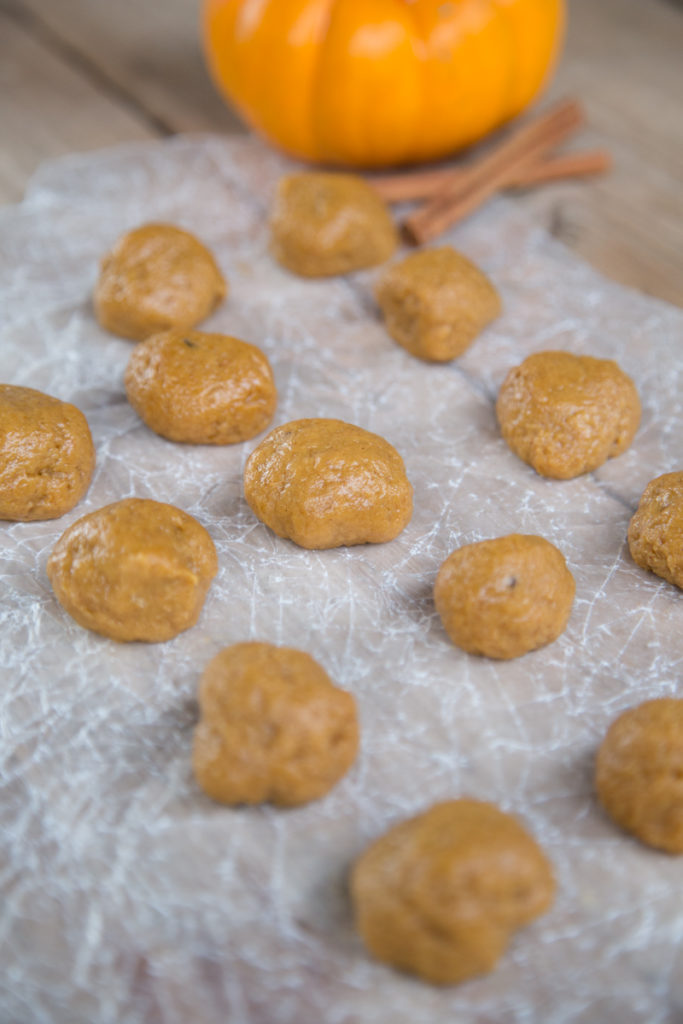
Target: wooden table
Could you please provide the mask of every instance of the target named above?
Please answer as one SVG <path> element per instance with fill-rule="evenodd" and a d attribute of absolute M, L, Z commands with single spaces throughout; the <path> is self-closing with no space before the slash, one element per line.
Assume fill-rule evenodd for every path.
<path fill-rule="evenodd" d="M 244 129 L 216 95 L 204 68 L 198 40 L 199 0 L 166 0 L 152 5 L 131 0 L 0 0 L 0 203 L 19 200 L 29 175 L 43 160 L 66 152 L 90 150 L 124 141 L 154 138 L 187 131 L 236 132 Z M 517 196 L 516 201 L 533 210 L 541 224 L 609 276 L 683 306 L 683 6 L 674 0 L 570 0 L 570 25 L 564 60 L 550 92 L 554 95 L 576 94 L 586 103 L 590 125 L 583 142 L 606 144 L 615 156 L 615 169 L 608 177 L 588 183 L 561 183 Z"/>

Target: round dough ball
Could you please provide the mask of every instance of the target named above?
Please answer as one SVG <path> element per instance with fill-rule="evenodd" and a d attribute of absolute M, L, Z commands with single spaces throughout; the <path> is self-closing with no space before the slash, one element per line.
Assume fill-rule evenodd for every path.
<path fill-rule="evenodd" d="M 86 418 L 76 407 L 33 389 L 0 383 L 0 519 L 18 521 L 46 520 L 60 517 L 73 508 L 85 494 L 90 484 L 95 464 L 95 451 Z"/>
<path fill-rule="evenodd" d="M 396 537 L 408 523 L 412 514 L 412 487 L 407 479 L 402 458 L 386 440 L 359 427 L 335 419 L 304 419 L 288 423 L 273 430 L 252 453 L 246 464 L 244 482 L 246 500 L 258 518 L 279 536 L 288 538 L 304 548 L 319 549 L 368 543 L 383 543 Z"/>
<path fill-rule="evenodd" d="M 182 330 L 191 328 L 207 317 L 227 295 L 227 285 L 212 255 L 206 247 L 190 233 L 171 225 L 151 223 L 131 231 L 119 238 L 111 252 L 104 257 L 94 295 L 95 312 L 101 326 L 117 335 L 139 341 L 155 333 L 174 328 Z"/>
<path fill-rule="evenodd" d="M 671 583 L 683 589 L 683 472 L 679 471 L 662 475 L 649 483 L 643 494 L 637 511 L 631 520 L 628 532 L 628 540 L 631 556 L 638 565 L 649 570 Z"/>
<path fill-rule="evenodd" d="M 554 897 L 555 885 L 551 866 L 540 848 L 516 820 L 489 803 L 463 799 L 438 804 L 426 812 L 395 827 L 370 846 L 352 868 L 351 891 L 358 930 L 371 953 L 380 960 L 434 983 L 453 984 L 492 970 L 505 949 L 512 931 L 526 924 L 548 909 Z"/>
<path fill-rule="evenodd" d="M 595 783 L 599 800 L 612 819 L 621 827 L 648 845 L 672 853 L 683 853 L 683 699 L 662 698 L 648 701 L 626 711 L 612 723 L 598 752 Z"/>
<path fill-rule="evenodd" d="M 543 537 L 513 534 L 508 536 L 466 545 L 454 551 L 441 566 L 434 589 L 435 604 L 445 629 L 453 643 L 469 653 L 499 659 L 514 658 L 554 641 L 566 628 L 575 595 L 575 582 L 560 551 Z"/>
<path fill-rule="evenodd" d="M 613 361 L 555 351 L 534 354 L 509 372 L 500 390 L 496 410 L 504 439 L 516 454 L 543 476 L 559 479 L 569 479 L 596 469 L 608 459 L 620 455 L 630 446 L 640 421 L 641 405 L 633 382 Z"/>
<path fill-rule="evenodd" d="M 395 341 L 412 354 L 425 360 L 443 362 L 451 360 L 463 353 L 487 325 L 501 313 L 501 300 L 494 286 L 480 269 L 463 255 L 449 246 L 418 250 L 392 266 L 382 275 L 376 288 L 376 297 L 383 314 L 387 331 Z"/>
<path fill-rule="evenodd" d="M 211 581 L 217 572 L 216 550 L 208 532 L 192 517 L 174 506 L 150 500 L 131 498 L 108 505 L 76 521 L 57 542 L 47 563 L 47 573 L 57 598 L 66 610 L 81 626 L 120 641 L 164 642 L 196 623 Z"/>
<path fill-rule="evenodd" d="M 357 175 L 317 172 L 304 172 L 285 177 L 280 181 L 271 218 L 271 252 L 280 264 L 294 273 L 307 277 L 340 275 L 384 262 L 392 255 L 398 244 L 397 232 L 386 206 L 372 187 Z"/>
<path fill-rule="evenodd" d="M 230 336 L 197 332 L 170 331 L 147 339 L 136 346 L 131 355 L 125 374 L 125 388 L 130 403 L 148 427 L 171 441 L 199 444 L 231 444 L 254 437 L 270 423 L 276 406 L 277 394 L 271 368 L 267 358 L 257 347 Z"/>
<path fill-rule="evenodd" d="M 253 642 L 237 644 L 221 651 L 209 664 L 202 677 L 199 698 L 202 717 L 195 731 L 193 759 L 195 776 L 200 786 L 215 800 L 231 805 L 269 802 L 281 806 L 292 806 L 312 801 L 326 794 L 350 768 L 358 749 L 358 725 L 353 695 L 334 686 L 323 669 L 308 654 L 294 649 Z"/>

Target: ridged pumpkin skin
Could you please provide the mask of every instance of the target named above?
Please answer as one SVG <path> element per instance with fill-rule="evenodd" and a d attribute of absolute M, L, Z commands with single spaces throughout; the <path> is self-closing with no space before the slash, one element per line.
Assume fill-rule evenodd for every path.
<path fill-rule="evenodd" d="M 313 162 L 371 168 L 421 162 L 442 157 L 472 143 L 522 111 L 538 93 L 558 54 L 565 20 L 565 0 L 206 0 L 204 8 L 204 40 L 209 66 L 217 84 L 253 128 L 291 154 Z"/>

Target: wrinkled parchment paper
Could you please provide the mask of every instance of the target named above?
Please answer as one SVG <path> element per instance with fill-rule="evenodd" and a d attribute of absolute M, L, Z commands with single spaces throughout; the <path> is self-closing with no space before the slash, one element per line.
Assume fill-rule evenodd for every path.
<path fill-rule="evenodd" d="M 625 541 L 628 521 L 649 478 L 683 467 L 683 313 L 607 282 L 536 228 L 511 203 L 498 199 L 447 239 L 488 270 L 504 296 L 505 315 L 453 366 L 425 365 L 391 343 L 370 298 L 373 273 L 329 281 L 299 281 L 268 258 L 265 216 L 273 184 L 287 165 L 253 141 L 206 138 L 138 145 L 52 163 L 36 176 L 22 205 L 0 213 L 1 380 L 44 390 L 79 405 L 89 420 L 97 448 L 97 475 L 85 500 L 59 522 L 0 525 L 3 554 L 0 642 L 1 800 L 0 1020 L 5 1024 L 391 1024 L 672 1023 L 683 1019 L 683 860 L 651 851 L 616 831 L 596 805 L 591 786 L 594 752 L 608 724 L 623 709 L 655 695 L 682 694 L 683 594 L 632 564 Z M 339 417 L 386 436 L 404 456 L 416 496 L 414 521 L 388 545 L 309 553 L 273 536 L 250 512 L 241 493 L 242 464 L 257 442 L 223 448 L 174 445 L 147 431 L 126 402 L 121 380 L 131 346 L 98 328 L 89 303 L 99 258 L 122 231 L 151 219 L 169 220 L 195 232 L 212 247 L 232 286 L 229 300 L 206 325 L 262 345 L 272 362 L 280 395 L 274 425 L 305 416 Z M 354 932 L 345 882 L 350 863 L 366 844 L 390 825 L 436 801 L 463 794 L 491 800 L 522 818 L 553 860 L 560 888 L 551 913 L 517 935 L 495 973 L 457 988 L 435 989 L 371 961 Z M 226 809 L 205 798 L 191 779 L 190 753 L 198 675 L 219 648 L 252 637 L 308 650 L 359 701 L 363 748 L 354 769 L 326 799 L 298 810 Z M 197 627 L 164 645 L 120 645 L 80 629 L 55 602 L 44 571 L 48 555 L 60 532 L 84 513 L 130 494 L 178 504 L 206 526 L 219 548 L 220 570 Z M 639 383 L 644 419 L 631 451 L 589 476 L 566 482 L 543 480 L 508 451 L 496 428 L 493 399 L 507 370 L 531 352 L 551 347 L 615 358 Z M 434 611 L 430 592 L 440 562 L 460 544 L 515 531 L 543 534 L 562 549 L 577 580 L 577 599 L 568 630 L 555 644 L 509 664 L 471 658 L 450 645 Z"/>

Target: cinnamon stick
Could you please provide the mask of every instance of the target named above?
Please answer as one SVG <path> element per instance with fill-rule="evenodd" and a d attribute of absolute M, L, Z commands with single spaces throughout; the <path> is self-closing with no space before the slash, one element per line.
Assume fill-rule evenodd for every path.
<path fill-rule="evenodd" d="M 505 182 L 503 188 L 522 188 L 566 178 L 574 178 L 601 174 L 609 170 L 612 164 L 611 156 L 606 150 L 597 150 L 573 152 L 539 159 L 511 175 L 510 180 Z M 386 203 L 396 203 L 421 199 L 430 199 L 449 183 L 462 183 L 466 167 L 452 167 L 423 171 L 417 171 L 372 178 L 368 181 Z"/>
<path fill-rule="evenodd" d="M 467 170 L 466 166 L 455 168 L 445 168 L 423 171 L 412 171 L 368 178 L 369 183 L 386 203 L 396 203 L 431 198 L 450 182 L 461 181 Z"/>
<path fill-rule="evenodd" d="M 609 152 L 599 149 L 590 151 L 580 151 L 564 154 L 543 160 L 524 168 L 519 175 L 513 176 L 505 188 L 524 188 L 539 184 L 560 180 L 604 174 L 612 168 L 612 158 Z"/>
<path fill-rule="evenodd" d="M 434 238 L 466 216 L 494 194 L 514 174 L 519 174 L 524 167 L 546 154 L 575 131 L 582 122 L 582 110 L 575 101 L 565 100 L 520 127 L 475 165 L 466 168 L 456 182 L 446 183 L 428 202 L 405 221 L 404 228 L 409 240 L 419 245 Z"/>

